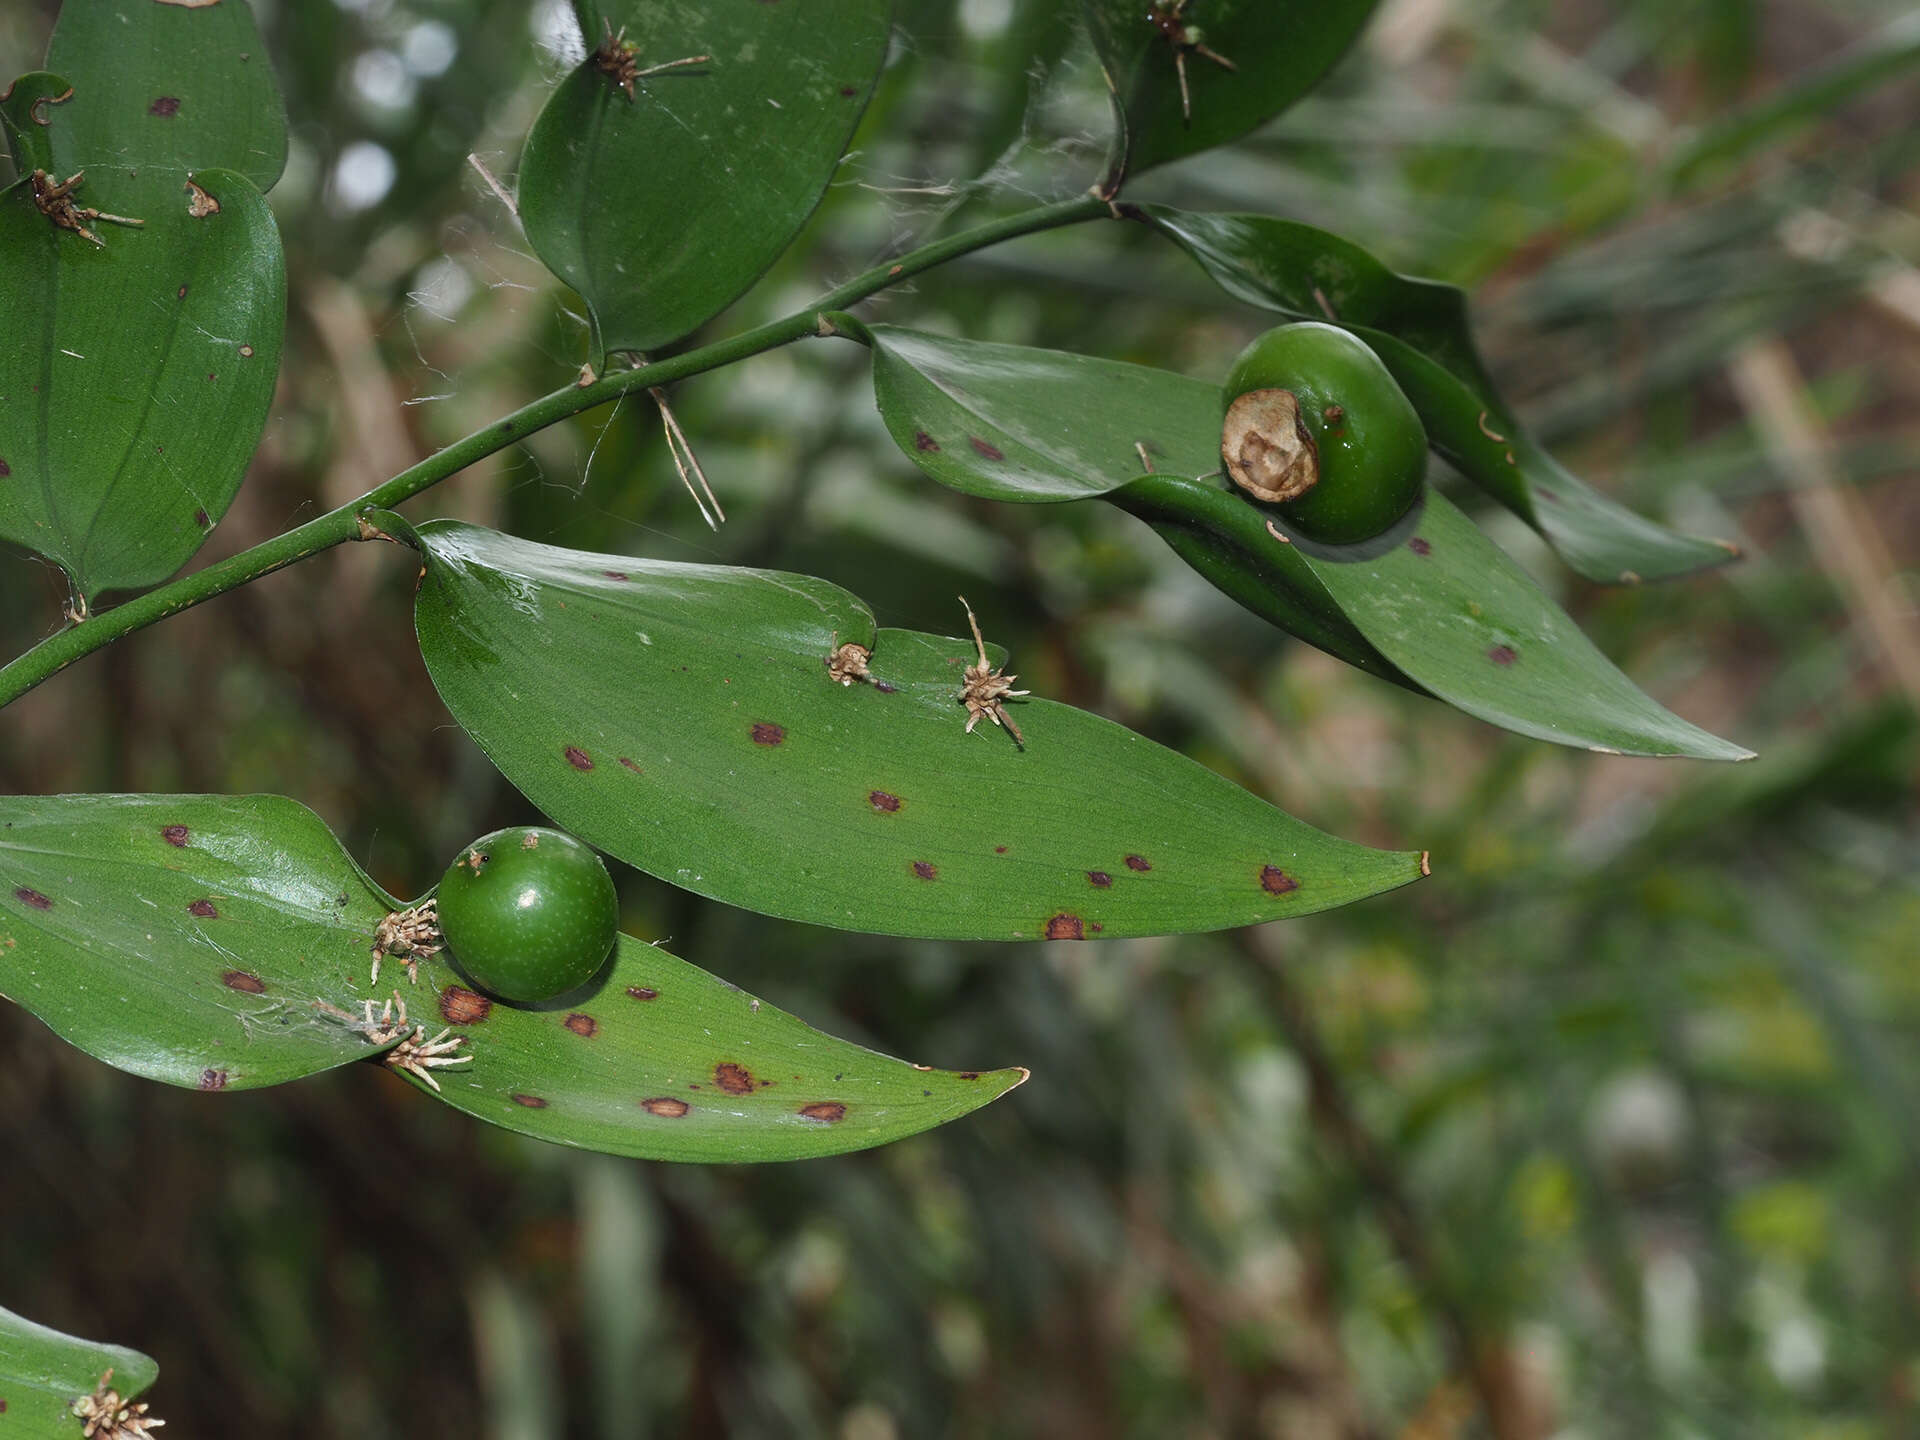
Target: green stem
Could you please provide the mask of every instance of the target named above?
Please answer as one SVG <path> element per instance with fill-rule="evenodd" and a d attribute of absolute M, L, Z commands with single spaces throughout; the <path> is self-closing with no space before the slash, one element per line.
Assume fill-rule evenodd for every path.
<path fill-rule="evenodd" d="M 856 277 L 797 313 L 695 350 L 549 394 L 446 447 L 346 505 L 193 574 L 175 580 L 49 637 L 0 669 L 0 709 L 77 660 L 130 633 L 339 544 L 362 538 L 358 518 L 362 511 L 395 507 L 466 467 L 546 427 L 632 392 L 665 385 L 821 333 L 821 313 L 853 305 L 903 280 L 958 257 L 1019 236 L 1108 216 L 1108 207 L 1097 198 L 1085 197 L 1024 211 L 924 246 Z"/>

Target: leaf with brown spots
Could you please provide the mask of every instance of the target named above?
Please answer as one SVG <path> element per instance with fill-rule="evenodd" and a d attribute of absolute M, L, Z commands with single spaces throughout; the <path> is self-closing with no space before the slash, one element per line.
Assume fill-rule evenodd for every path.
<path fill-rule="evenodd" d="M 1037 696 L 1010 702 L 1028 742 L 1021 752 L 1001 732 L 966 734 L 960 677 L 978 658 L 971 640 L 876 628 L 865 604 L 841 588 L 807 576 L 629 559 L 559 550 L 450 521 L 419 527 L 428 569 L 416 599 L 416 626 L 430 675 L 455 718 L 536 806 L 599 849 L 698 893 L 786 918 L 869 932 L 949 938 L 1040 938 L 1047 915 L 1086 911 L 1087 934 L 1117 937 L 1217 929 L 1331 908 L 1418 879 L 1418 855 L 1378 852 L 1318 832 L 1202 766 L 1106 720 Z M 872 675 L 892 687 L 822 685 L 820 658 L 849 640 L 870 649 Z M 556 759 L 579 736 L 636 761 L 645 778 L 611 764 L 577 773 Z M 1273 860 L 1303 880 L 1298 892 L 1276 897 L 1246 883 L 1246 875 Z M 1151 847 L 1150 873 L 1122 861 Z"/>
<path fill-rule="evenodd" d="M 83 1428 L 70 1409 L 76 1397 L 93 1393 L 104 1372 L 113 1370 L 112 1388 L 125 1401 L 132 1401 L 149 1390 L 159 1373 L 155 1360 L 123 1346 L 90 1342 L 47 1328 L 0 1308 L 0 1397 L 0 1433 L 17 1440 L 53 1440 L 53 1436 L 78 1440 Z M 96 1432 L 104 1440 L 105 1430 Z"/>

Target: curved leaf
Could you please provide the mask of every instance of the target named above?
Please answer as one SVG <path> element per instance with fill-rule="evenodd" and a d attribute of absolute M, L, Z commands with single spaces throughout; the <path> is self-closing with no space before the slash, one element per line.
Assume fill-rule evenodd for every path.
<path fill-rule="evenodd" d="M 37 168 L 51 170 L 55 165 L 49 133 L 54 108 L 72 99 L 73 87 L 62 77 L 46 72 L 34 72 L 20 77 L 0 95 L 0 131 L 4 131 L 9 154 L 17 175 L 24 177 Z"/>
<path fill-rule="evenodd" d="M 735 4 L 697 8 L 629 3 L 615 8 L 614 22 L 640 69 L 698 55 L 709 60 L 634 79 L 631 95 L 602 65 L 613 37 L 588 36 L 602 47 L 561 83 L 535 123 L 523 153 L 518 184 L 520 212 L 530 241 L 545 264 L 586 298 L 595 322 L 595 363 L 609 352 L 647 352 L 685 336 L 737 298 L 788 246 L 824 194 L 875 83 L 889 40 L 890 0 L 839 0 L 833 4 Z"/>
<path fill-rule="evenodd" d="M 1318 833 L 1192 761 L 1100 718 L 1040 698 L 1011 704 L 1026 747 L 989 724 L 968 735 L 957 695 L 972 643 L 897 630 L 878 630 L 859 599 L 822 580 L 780 573 L 653 562 L 559 550 L 458 523 L 434 522 L 417 532 L 428 559 L 415 617 L 426 664 L 449 710 L 518 788 L 560 823 L 616 856 L 695 892 L 781 917 L 876 933 L 987 939 L 1091 938 L 1215 929 L 1326 909 L 1401 885 L 1421 874 L 1421 856 L 1378 852 Z M 870 646 L 873 683 L 843 686 L 828 676 L 826 660 L 845 641 Z"/>
<path fill-rule="evenodd" d="M 1143 205 L 1130 211 L 1176 242 L 1229 294 L 1250 305 L 1302 319 L 1334 319 L 1365 339 L 1387 365 L 1420 413 L 1433 448 L 1542 535 L 1575 571 L 1603 584 L 1668 578 L 1724 563 L 1739 553 L 1730 542 L 1681 536 L 1624 508 L 1564 468 L 1536 443 L 1501 399 L 1471 339 L 1465 294 L 1454 286 L 1396 274 L 1350 241 L 1305 225 L 1258 215 L 1194 213 Z"/>
<path fill-rule="evenodd" d="M 1312 89 L 1357 38 L 1374 8 L 1374 0 L 1320 0 L 1310 5 L 1276 3 L 1272 0 L 1083 0 L 1088 26 L 1112 93 L 1117 131 L 1101 193 L 1112 197 L 1128 175 L 1235 140 L 1284 110 Z M 1155 18 L 1162 16 L 1175 31 L 1198 26 L 1201 44 L 1218 59 L 1177 43 Z M 1183 62 L 1190 105 L 1184 102 L 1179 72 Z"/>
<path fill-rule="evenodd" d="M 0 1432 L 10 1440 L 79 1440 L 84 1422 L 73 1414 L 74 1401 L 93 1394 L 109 1370 L 112 1388 L 125 1400 L 133 1400 L 151 1388 L 158 1376 L 158 1366 L 150 1357 L 126 1347 L 87 1341 L 50 1329 L 0 1307 Z"/>
<path fill-rule="evenodd" d="M 98 247 L 41 214 L 27 179 L 0 193 L 0 329 L 10 340 L 0 351 L 0 537 L 30 547 L 66 568 L 80 597 L 159 583 L 192 557 L 237 493 L 272 399 L 284 323 L 285 279 L 277 228 L 264 198 L 242 175 L 216 170 L 195 172 L 191 180 L 220 207 L 210 214 L 181 173 L 93 166 L 73 197 L 77 202 L 143 220 L 140 229 L 88 220 L 103 243 Z M 60 127 L 79 99 L 55 111 L 54 154 L 61 157 Z"/>
<path fill-rule="evenodd" d="M 1056 501 L 1099 494 L 1146 520 L 1201 574 L 1249 609 L 1358 667 L 1428 692 L 1496 725 L 1559 743 L 1639 754 L 1742 759 L 1749 753 L 1685 723 L 1638 690 L 1543 592 L 1444 498 L 1430 491 L 1423 510 L 1380 541 L 1339 549 L 1275 538 L 1285 527 L 1277 512 L 1247 501 L 1219 480 L 1220 389 L 1176 374 L 1055 352 L 948 339 L 877 326 L 849 328 L 874 347 L 876 401 L 900 449 L 932 477 L 964 492 L 1012 502 Z M 1489 663 L 1491 653 L 1524 653 L 1537 663 Z M 1140 446 L 1157 472 L 1142 478 Z"/>

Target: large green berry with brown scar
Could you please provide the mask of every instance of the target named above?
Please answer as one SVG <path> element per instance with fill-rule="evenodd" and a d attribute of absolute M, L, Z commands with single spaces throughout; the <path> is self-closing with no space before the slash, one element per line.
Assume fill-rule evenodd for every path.
<path fill-rule="evenodd" d="M 1420 497 L 1426 469 L 1427 438 L 1418 415 L 1388 370 L 1364 342 L 1337 326 L 1303 321 L 1270 330 L 1253 341 L 1236 360 L 1223 389 L 1222 458 L 1232 482 L 1254 499 L 1275 504 L 1282 516 L 1305 537 L 1331 544 L 1353 544 L 1379 535 L 1406 514 Z"/>
<path fill-rule="evenodd" d="M 467 976 L 481 989 L 508 1001 L 537 1002 L 568 992 L 589 980 L 605 961 L 615 941 L 618 922 L 617 895 L 604 863 L 593 850 L 567 834 L 546 828 L 520 827 L 496 831 L 467 845 L 449 867 L 436 892 L 438 922 L 444 943 Z"/>

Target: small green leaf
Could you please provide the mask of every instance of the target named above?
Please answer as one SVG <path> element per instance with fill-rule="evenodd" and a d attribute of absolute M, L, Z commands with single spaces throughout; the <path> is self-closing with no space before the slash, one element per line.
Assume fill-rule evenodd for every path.
<path fill-rule="evenodd" d="M 1374 8 L 1373 0 L 1322 0 L 1310 5 L 1290 5 L 1268 0 L 1083 0 L 1089 28 L 1112 94 L 1117 131 L 1101 193 L 1115 195 L 1127 176 L 1235 140 L 1284 110 L 1312 89 L 1357 38 Z M 1183 100 L 1180 72 L 1183 65 L 1190 105 Z"/>
<path fill-rule="evenodd" d="M 1250 610 L 1361 668 L 1434 695 L 1496 725 L 1561 743 L 1637 754 L 1743 758 L 1749 753 L 1688 725 L 1639 691 L 1526 576 L 1445 499 L 1430 490 L 1422 511 L 1368 545 L 1338 548 L 1291 542 L 1277 513 L 1243 498 L 1218 477 L 1221 398 L 1218 387 L 1174 374 L 1055 352 L 940 338 L 882 326 L 858 327 L 837 316 L 834 323 L 874 347 L 876 399 L 895 443 L 929 475 L 966 493 L 1015 502 L 1057 501 L 1099 494 L 1151 523 L 1197 571 Z M 1488 656 L 1522 648 L 1537 664 L 1499 663 Z M 1143 478 L 1137 445 L 1156 471 Z"/>
<path fill-rule="evenodd" d="M 416 626 L 431 676 L 453 715 L 521 791 L 564 826 L 616 856 L 697 893 L 781 917 L 876 933 L 987 939 L 1092 938 L 1216 929 L 1332 908 L 1418 878 L 1420 856 L 1377 852 L 1316 832 L 1192 761 L 1098 717 L 1037 697 L 1007 706 L 1026 747 L 989 722 L 966 734 L 960 677 L 976 657 L 972 642 L 880 629 L 858 598 L 822 580 L 780 573 L 654 562 L 552 549 L 470 526 L 436 521 L 418 531 L 429 561 L 416 604 Z M 835 684 L 826 661 L 846 641 L 871 648 L 872 683 Z"/>
<path fill-rule="evenodd" d="M 158 1376 L 158 1365 L 150 1357 L 126 1347 L 87 1341 L 48 1328 L 0 1308 L 0 1434 L 11 1440 L 79 1440 L 85 1423 L 72 1410 L 76 1400 L 91 1396 L 111 1370 L 110 1386 L 125 1401 L 134 1400 L 151 1388 Z"/>
<path fill-rule="evenodd" d="M 1464 292 L 1443 283 L 1398 275 L 1352 242 L 1305 225 L 1258 215 L 1194 213 L 1144 205 L 1131 211 L 1181 246 L 1225 291 L 1245 303 L 1301 319 L 1333 319 L 1368 341 L 1419 410 L 1433 449 L 1539 532 L 1577 573 L 1603 583 L 1630 583 L 1674 577 L 1728 561 L 1739 552 L 1729 542 L 1680 536 L 1619 505 L 1564 468 L 1530 437 L 1500 396 L 1473 343 Z"/>
<path fill-rule="evenodd" d="M 561 83 L 528 135 L 518 185 L 521 219 L 540 259 L 587 300 L 595 322 L 594 363 L 610 352 L 649 352 L 686 335 L 730 304 L 785 250 L 823 196 L 875 84 L 888 45 L 890 0 L 839 0 L 835 4 L 747 3 L 702 7 L 627 4 L 613 7 L 613 24 L 639 70 L 701 55 L 709 59 L 633 79 L 631 96 L 606 66 L 613 36 L 589 35 L 585 43 L 601 48 Z"/>

